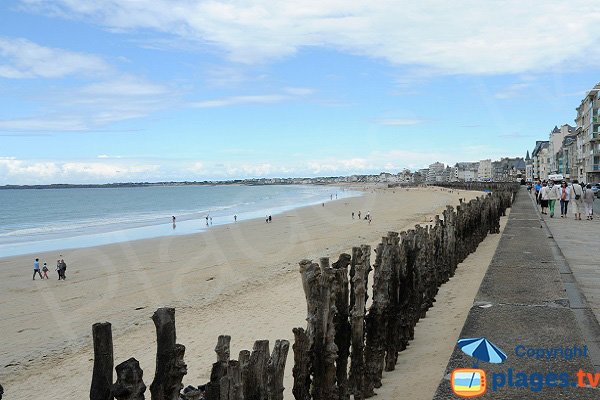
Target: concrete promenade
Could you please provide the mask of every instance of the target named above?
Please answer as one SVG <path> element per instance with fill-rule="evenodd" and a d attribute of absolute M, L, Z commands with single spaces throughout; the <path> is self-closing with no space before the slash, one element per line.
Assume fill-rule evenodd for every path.
<path fill-rule="evenodd" d="M 587 253 L 588 260 L 596 252 L 586 244 L 573 238 L 579 230 L 575 225 L 570 235 L 563 229 L 565 239 L 557 240 L 573 252 L 564 253 L 557 244 L 526 190 L 522 188 L 514 203 L 505 229 L 495 254 L 480 287 L 459 338 L 486 338 L 505 352 L 508 357 L 502 364 L 479 362 L 456 347 L 447 365 L 445 378 L 441 381 L 434 399 L 460 399 L 453 393 L 450 383 L 450 373 L 457 368 L 471 368 L 477 365 L 486 372 L 487 391 L 479 399 L 545 399 L 600 399 L 600 390 L 592 387 L 588 378 L 595 379 L 594 373 L 600 370 L 600 350 L 596 339 L 600 337 L 600 329 L 594 313 L 600 309 L 595 302 L 587 302 L 585 291 L 592 293 L 594 283 L 588 281 L 588 289 L 578 287 L 579 279 L 590 279 L 592 263 L 585 263 L 576 255 Z M 564 225 L 579 222 L 583 224 L 590 221 L 558 221 L 552 220 L 549 228 L 558 230 Z M 590 230 L 600 228 L 596 220 L 588 224 Z M 581 261 L 580 265 L 571 270 L 570 262 Z M 600 287 L 600 270 L 595 278 L 596 285 Z M 587 376 L 576 376 L 579 370 L 593 375 Z M 600 290 L 594 298 L 600 305 Z M 580 381 L 588 385 L 582 388 L 576 385 Z"/>

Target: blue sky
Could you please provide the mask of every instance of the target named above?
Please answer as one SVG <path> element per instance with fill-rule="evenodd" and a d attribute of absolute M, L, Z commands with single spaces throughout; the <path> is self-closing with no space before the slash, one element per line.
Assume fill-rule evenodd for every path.
<path fill-rule="evenodd" d="M 129 0 L 9 0 L 0 5 L 0 184 L 68 183 L 224 179 L 256 177 L 341 175 L 422 168 L 435 161 L 447 163 L 524 155 L 556 125 L 574 124 L 575 110 L 585 92 L 598 83 L 600 14 L 590 2 L 534 1 L 523 7 L 520 1 L 461 1 L 451 6 L 445 1 L 421 1 L 411 5 L 401 1 L 313 1 L 275 2 L 268 0 L 226 1 L 153 0 L 148 2 Z"/>

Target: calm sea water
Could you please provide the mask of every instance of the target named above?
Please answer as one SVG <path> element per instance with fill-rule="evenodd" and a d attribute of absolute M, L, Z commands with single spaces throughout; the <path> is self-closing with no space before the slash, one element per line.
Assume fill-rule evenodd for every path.
<path fill-rule="evenodd" d="M 115 188 L 34 189 L 16 190 L 0 190 L 0 257 L 70 248 L 85 247 L 155 237 L 196 233 L 207 229 L 205 216 L 212 216 L 212 226 L 233 223 L 236 214 L 238 221 L 274 215 L 295 208 L 328 201 L 337 194 L 338 199 L 360 195 L 360 193 L 329 186 L 282 185 L 278 186 L 182 186 Z M 176 216 L 176 227 L 172 223 L 172 216 Z"/>

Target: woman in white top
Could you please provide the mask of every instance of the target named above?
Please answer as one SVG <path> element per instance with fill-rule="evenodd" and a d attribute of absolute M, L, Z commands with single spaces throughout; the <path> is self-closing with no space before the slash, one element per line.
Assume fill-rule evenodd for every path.
<path fill-rule="evenodd" d="M 555 185 L 553 181 L 550 181 L 548 187 L 547 195 L 548 199 L 550 215 L 551 218 L 553 218 L 554 214 L 555 207 L 556 201 L 560 199 L 560 195 L 559 186 Z"/>
<path fill-rule="evenodd" d="M 575 216 L 575 220 L 581 220 L 581 214 L 584 208 L 583 199 L 583 189 L 578 182 L 578 180 L 574 180 L 571 189 L 571 208 L 572 212 Z"/>
<path fill-rule="evenodd" d="M 593 193 L 591 184 L 587 184 L 586 189 L 583 194 L 583 202 L 585 207 L 586 215 L 586 219 L 588 220 L 592 220 L 593 218 L 593 211 L 594 193 Z"/>
<path fill-rule="evenodd" d="M 567 186 L 567 182 L 563 181 L 560 186 L 559 191 L 561 211 L 561 218 L 565 218 L 567 217 L 567 213 L 568 205 L 571 199 L 571 187 Z"/>

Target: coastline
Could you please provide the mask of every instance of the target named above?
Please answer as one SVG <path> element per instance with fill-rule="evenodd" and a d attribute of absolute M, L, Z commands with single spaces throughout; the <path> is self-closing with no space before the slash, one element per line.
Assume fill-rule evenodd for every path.
<path fill-rule="evenodd" d="M 108 217 L 101 219 L 101 224 L 96 224 L 97 221 L 73 220 L 74 225 L 53 229 L 39 238 L 39 233 L 22 237 L 14 236 L 13 242 L 4 242 L 11 236 L 7 234 L 0 235 L 0 259 L 10 257 L 55 251 L 59 253 L 66 251 L 155 238 L 200 234 L 216 227 L 235 223 L 233 215 L 237 215 L 237 222 L 249 220 L 264 220 L 264 215 L 278 215 L 296 209 L 332 201 L 328 198 L 330 190 L 340 194 L 340 199 L 361 196 L 366 189 L 348 185 L 328 185 L 327 193 L 314 192 L 311 199 L 302 199 L 294 204 L 286 204 L 284 197 L 276 198 L 272 207 L 262 203 L 258 209 L 246 208 L 235 210 L 231 206 L 223 207 L 214 204 L 214 208 L 199 210 L 179 212 L 154 211 L 152 216 L 145 217 L 141 220 L 134 218 L 128 221 L 114 222 Z M 270 185 L 274 186 L 291 186 L 295 188 L 312 187 L 316 185 Z M 171 223 L 171 214 L 177 215 L 177 224 Z M 211 217 L 210 225 L 203 220 L 209 213 Z M 209 186 L 207 185 L 185 185 L 189 186 Z M 98 189 L 98 187 L 86 188 L 81 189 Z M 106 189 L 116 189 L 109 185 Z M 224 214 L 226 208 L 230 214 Z M 125 186 L 125 190 L 133 187 Z M 33 230 L 41 230 L 40 226 Z M 241 185 L 226 185 L 230 186 L 243 186 Z M 123 219 L 117 216 L 116 220 Z"/>
<path fill-rule="evenodd" d="M 40 377 L 33 372 L 43 370 L 43 380 L 51 398 L 78 398 L 87 391 L 91 372 L 91 324 L 106 320 L 113 324 L 116 363 L 133 356 L 139 360 L 148 377 L 153 375 L 154 351 L 154 328 L 149 320 L 154 309 L 163 306 L 175 306 L 177 315 L 178 342 L 185 344 L 189 374 L 183 382 L 198 384 L 204 382 L 215 356 L 212 350 L 218 334 L 232 334 L 232 351 L 250 347 L 254 339 L 292 338 L 291 327 L 304 326 L 305 304 L 297 264 L 302 258 L 335 257 L 362 243 L 374 245 L 390 230 L 398 231 L 428 221 L 448 204 L 457 204 L 459 197 L 472 198 L 481 193 L 451 192 L 437 188 L 389 189 L 371 185 L 362 197 L 354 197 L 291 210 L 280 215 L 270 225 L 259 219 L 214 227 L 200 234 L 147 239 L 62 252 L 68 265 L 67 282 L 57 282 L 51 267 L 51 281 L 31 281 L 31 256 L 27 255 L 0 259 L 0 270 L 5 276 L 1 284 L 0 304 L 8 304 L 0 312 L 0 321 L 7 326 L 5 345 L 1 350 L 0 358 L 5 361 L 0 376 L 5 387 L 27 387 L 39 384 Z M 370 210 L 374 222 L 352 220 L 350 212 Z M 286 395 L 290 397 L 291 358 L 287 358 L 289 370 L 286 374 Z M 38 256 L 52 260 L 58 255 L 50 252 Z M 53 385 L 61 380 L 61 388 Z"/>

